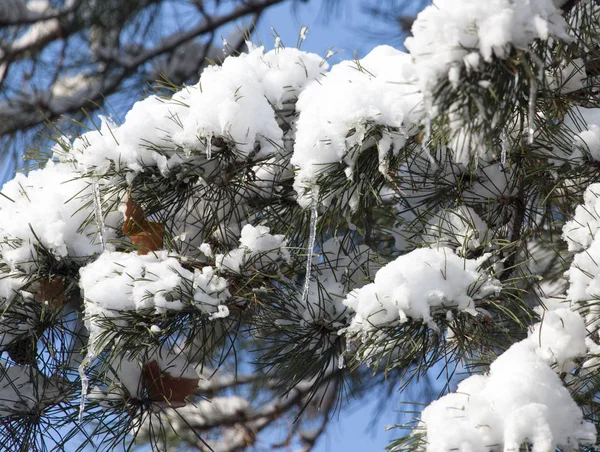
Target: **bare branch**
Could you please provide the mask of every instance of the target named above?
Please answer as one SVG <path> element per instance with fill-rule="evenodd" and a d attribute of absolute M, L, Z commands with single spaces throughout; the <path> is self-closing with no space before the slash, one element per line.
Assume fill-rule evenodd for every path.
<path fill-rule="evenodd" d="M 20 26 L 32 24 L 39 22 L 62 18 L 76 10 L 80 5 L 80 0 L 70 1 L 68 5 L 63 8 L 57 9 L 53 8 L 49 5 L 44 5 L 47 7 L 43 9 L 38 6 L 37 10 L 30 9 L 30 5 L 25 4 L 19 0 L 5 0 L 0 7 L 0 26 Z"/>
<path fill-rule="evenodd" d="M 60 88 L 65 79 L 57 78 L 55 83 L 45 90 L 37 90 L 28 94 L 22 92 L 0 104 L 0 136 L 10 135 L 18 131 L 34 127 L 46 121 L 53 121 L 66 114 L 75 114 L 83 108 L 93 111 L 102 103 L 104 98 L 116 92 L 124 80 L 136 73 L 146 64 L 161 56 L 168 54 L 175 54 L 180 50 L 184 52 L 194 39 L 203 35 L 212 34 L 222 26 L 252 14 L 256 20 L 263 10 L 284 0 L 259 0 L 261 1 L 244 2 L 230 12 L 217 17 L 206 18 L 195 27 L 189 30 L 173 33 L 165 38 L 155 47 L 140 51 L 136 48 L 136 54 L 114 48 L 93 46 L 92 50 L 94 54 L 106 67 L 95 77 L 70 78 L 69 91 Z M 54 18 L 49 25 L 46 21 L 44 29 L 24 35 L 20 42 L 5 50 L 4 59 L 9 62 L 18 48 L 20 54 L 26 51 L 37 52 L 60 36 L 72 34 L 83 25 L 76 24 L 66 29 Z M 181 75 L 191 78 L 193 69 L 201 65 L 204 61 L 197 61 Z M 204 52 L 211 52 L 209 42 Z"/>
<path fill-rule="evenodd" d="M 230 13 L 217 18 L 207 19 L 193 29 L 173 34 L 164 39 L 158 46 L 141 52 L 133 58 L 128 54 L 114 55 L 112 50 L 99 48 L 96 52 L 99 58 L 110 61 L 115 61 L 120 66 L 126 69 L 131 70 L 136 68 L 153 58 L 172 51 L 177 47 L 201 35 L 212 32 L 221 26 L 234 21 L 247 15 L 258 13 L 268 7 L 281 2 L 283 0 L 264 0 L 256 2 L 248 3 L 243 4 Z"/>

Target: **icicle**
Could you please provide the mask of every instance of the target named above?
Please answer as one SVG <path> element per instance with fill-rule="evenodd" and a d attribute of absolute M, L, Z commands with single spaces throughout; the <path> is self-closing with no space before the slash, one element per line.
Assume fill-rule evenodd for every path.
<path fill-rule="evenodd" d="M 89 379 L 85 373 L 85 369 L 91 362 L 93 358 L 91 354 L 88 354 L 81 363 L 78 368 L 78 372 L 81 380 L 81 394 L 79 414 L 79 422 L 82 422 L 85 405 L 87 393 L 89 386 Z"/>
<path fill-rule="evenodd" d="M 427 146 L 428 142 L 429 143 L 431 136 L 431 118 L 429 113 L 428 112 L 425 118 L 425 129 L 424 136 L 423 136 L 421 144 L 423 152 L 429 154 Z"/>
<path fill-rule="evenodd" d="M 210 135 L 208 135 L 206 139 L 207 143 L 206 144 L 206 156 L 209 161 L 212 157 L 212 134 Z"/>
<path fill-rule="evenodd" d="M 506 139 L 505 137 L 503 138 L 501 138 L 501 162 L 502 166 L 506 166 L 507 151 L 505 143 Z"/>
<path fill-rule="evenodd" d="M 96 223 L 101 244 L 103 250 L 107 249 L 106 248 L 105 237 L 105 226 L 103 213 L 102 208 L 100 191 L 98 182 L 95 178 L 92 184 L 93 195 L 94 211 Z"/>
<path fill-rule="evenodd" d="M 528 144 L 532 145 L 534 141 L 535 127 L 535 109 L 538 89 L 537 80 L 531 77 L 530 82 L 530 86 L 528 110 Z"/>
<path fill-rule="evenodd" d="M 310 285 L 310 281 L 314 251 L 314 247 L 316 239 L 316 228 L 318 216 L 318 209 L 317 194 L 313 191 L 312 195 L 311 206 L 310 231 L 305 275 L 305 279 L 302 297 L 302 303 L 306 305 Z"/>
<path fill-rule="evenodd" d="M 432 105 L 431 94 L 427 92 L 424 96 L 425 119 L 425 128 L 424 133 L 422 137 L 421 144 L 421 149 L 423 154 L 427 156 L 432 166 L 437 167 L 434 157 L 429 151 L 428 147 L 427 147 L 431 138 L 431 131 Z"/>
<path fill-rule="evenodd" d="M 338 359 L 338 369 L 342 370 L 345 366 L 344 359 L 344 355 L 340 354 L 339 358 Z"/>

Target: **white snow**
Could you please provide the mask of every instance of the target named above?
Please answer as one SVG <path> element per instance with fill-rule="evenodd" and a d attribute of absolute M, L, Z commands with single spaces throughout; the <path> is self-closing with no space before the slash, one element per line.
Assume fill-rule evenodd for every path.
<path fill-rule="evenodd" d="M 340 322 L 349 316 L 350 312 L 343 302 L 351 289 L 363 287 L 367 282 L 369 274 L 375 265 L 375 254 L 365 245 L 361 245 L 347 249 L 349 244 L 343 245 L 343 237 L 335 237 L 326 241 L 320 246 L 318 259 L 315 259 L 313 275 L 310 279 L 305 303 L 299 307 L 303 310 L 303 318 L 308 322 L 323 319 L 341 324 Z"/>
<path fill-rule="evenodd" d="M 582 317 L 565 304 L 554 303 L 549 311 L 537 310 L 542 317 L 541 321 L 530 328 L 528 338 L 513 345 L 493 362 L 488 373 L 484 375 L 475 375 L 463 380 L 455 391 L 433 402 L 423 411 L 419 428 L 426 433 L 426 451 L 431 452 L 454 450 L 468 451 L 491 450 L 517 451 L 524 442 L 531 444 L 535 452 L 553 452 L 557 446 L 574 449 L 579 445 L 593 445 L 596 440 L 596 430 L 592 423 L 584 421 L 582 412 L 556 373 L 572 372 L 575 366 L 573 359 L 586 356 L 589 345 L 585 323 Z"/>
<path fill-rule="evenodd" d="M 542 321 L 531 327 L 528 336 L 529 340 L 535 347 L 535 353 L 549 365 L 556 365 L 555 372 L 571 372 L 575 366 L 573 359 L 585 356 L 587 351 L 586 340 L 587 332 L 584 320 L 579 314 L 567 307 L 562 307 L 557 309 L 542 312 Z"/>
<path fill-rule="evenodd" d="M 567 242 L 570 250 L 580 252 L 574 256 L 570 269 L 565 273 L 569 281 L 569 286 L 567 292 L 567 298 L 577 305 L 582 307 L 586 322 L 589 331 L 594 333 L 600 324 L 600 309 L 596 301 L 600 294 L 600 241 L 598 237 L 598 230 L 600 226 L 600 216 L 597 210 L 600 206 L 598 199 L 600 192 L 600 184 L 591 184 L 584 194 L 584 203 L 577 207 L 573 219 L 565 224 L 563 231 L 563 237 Z"/>
<path fill-rule="evenodd" d="M 599 265 L 600 251 L 600 241 L 594 239 L 590 247 L 575 255 L 570 268 L 565 274 L 569 280 L 569 287 L 567 293 L 568 299 L 585 308 L 586 319 L 586 323 L 590 332 L 596 331 L 600 325 L 600 306 L 598 306 L 597 300 L 600 295 L 600 269 Z"/>
<path fill-rule="evenodd" d="M 472 376 L 461 382 L 456 391 L 433 402 L 422 412 L 421 426 L 426 432 L 427 452 L 445 452 L 449 450 L 472 451 L 490 450 L 494 446 L 505 451 L 516 451 L 526 441 L 533 445 L 534 452 L 553 452 L 557 446 L 575 448 L 580 444 L 595 444 L 596 432 L 594 425 L 583 420 L 582 412 L 556 374 L 537 354 L 533 342 L 526 340 L 513 345 L 491 364 L 489 374 Z"/>
<path fill-rule="evenodd" d="M 422 413 L 420 427 L 426 434 L 426 451 L 431 452 L 454 450 L 468 451 L 485 450 L 495 447 L 505 451 L 517 451 L 523 443 L 528 442 L 536 452 L 552 452 L 558 446 L 572 449 L 584 444 L 593 445 L 597 439 L 594 424 L 583 420 L 583 414 L 556 373 L 571 372 L 575 367 L 574 359 L 586 356 L 590 343 L 583 318 L 566 303 L 549 303 L 547 311 L 536 309 L 543 319 L 531 327 L 527 338 L 513 345 L 493 362 L 488 374 L 471 376 L 459 383 L 457 390 L 431 403 Z"/>
<path fill-rule="evenodd" d="M 31 310 L 23 309 L 20 303 L 14 303 L 16 297 L 20 295 L 24 301 L 31 302 L 34 297 L 33 293 L 24 291 L 23 288 L 27 282 L 27 278 L 25 274 L 21 273 L 2 273 L 0 276 L 0 309 L 2 313 L 0 316 L 0 345 L 5 345 L 14 340 L 17 336 L 35 328 L 38 323 L 35 312 Z M 14 314 L 20 314 L 15 317 Z"/>
<path fill-rule="evenodd" d="M 591 124 L 588 130 L 583 131 L 576 135 L 575 140 L 575 147 L 581 149 L 585 152 L 588 153 L 593 160 L 600 161 L 600 125 L 595 124 Z"/>
<path fill-rule="evenodd" d="M 430 243 L 434 246 L 443 246 L 453 248 L 459 253 L 478 248 L 485 242 L 487 227 L 486 223 L 482 219 L 472 208 L 466 206 L 462 206 L 456 209 L 443 210 L 437 214 L 428 222 L 427 232 L 422 238 L 426 243 Z"/>
<path fill-rule="evenodd" d="M 573 135 L 573 152 L 567 157 L 572 161 L 582 158 L 583 155 L 588 155 L 592 160 L 600 161 L 600 113 L 599 109 L 578 107 L 576 106 L 571 109 L 566 116 L 562 125 L 569 133 Z"/>
<path fill-rule="evenodd" d="M 571 93 L 583 89 L 585 86 L 585 81 L 587 77 L 584 61 L 580 58 L 576 58 L 569 61 L 563 61 L 557 69 L 552 72 L 548 71 L 547 75 L 549 83 L 547 88 L 560 90 L 561 93 Z"/>
<path fill-rule="evenodd" d="M 584 194 L 583 204 L 577 206 L 573 218 L 564 225 L 562 238 L 568 243 L 569 251 L 581 251 L 590 246 L 595 239 L 600 228 L 600 184 L 596 183 L 588 186 Z"/>
<path fill-rule="evenodd" d="M 199 248 L 200 252 L 206 256 L 207 257 L 213 257 L 213 253 L 210 244 L 206 243 L 202 243 Z"/>
<path fill-rule="evenodd" d="M 240 240 L 240 246 L 225 254 L 217 254 L 215 258 L 216 262 L 217 268 L 222 268 L 235 273 L 240 273 L 245 266 L 250 264 L 255 269 L 259 271 L 263 270 L 268 271 L 273 269 L 273 266 L 277 267 L 282 262 L 289 262 L 291 257 L 287 247 L 287 241 L 284 235 L 279 234 L 271 236 L 269 227 L 263 226 L 254 226 L 247 224 L 242 228 Z"/>
<path fill-rule="evenodd" d="M 490 198 L 497 199 L 511 196 L 515 190 L 514 183 L 512 183 L 512 171 L 508 168 L 504 168 L 501 163 L 494 163 L 488 165 L 480 166 L 476 174 L 476 182 L 464 192 L 465 200 L 470 203 L 488 203 Z"/>
<path fill-rule="evenodd" d="M 477 0 L 434 0 L 432 4 L 419 13 L 412 27 L 412 35 L 406 39 L 404 44 L 414 60 L 421 87 L 426 90 L 432 89 L 439 79 L 448 76 L 452 81 L 452 74 L 465 67 L 469 70 L 478 70 L 480 55 L 486 63 L 491 61 L 493 57 L 504 58 L 511 47 L 516 48 L 525 48 L 537 38 L 546 39 L 552 36 L 566 40 L 571 39 L 567 32 L 567 25 L 558 7 L 550 0 L 532 0 L 524 1 L 502 0 L 485 1 Z"/>
<path fill-rule="evenodd" d="M 32 171 L 27 175 L 20 173 L 4 185 L 0 199 L 0 236 L 4 239 L 0 244 L 0 253 L 4 261 L 14 268 L 18 267 L 23 268 L 33 265 L 32 261 L 38 254 L 36 246 L 43 246 L 58 259 L 68 257 L 85 257 L 102 251 L 97 228 L 93 218 L 93 212 L 84 207 L 92 201 L 92 183 L 90 179 L 84 178 L 69 164 L 55 163 L 49 161 L 43 169 Z M 114 238 L 114 232 L 119 216 L 114 214 L 108 214 L 105 222 L 107 226 L 107 239 Z M 91 213 L 92 220 L 83 230 L 79 230 Z"/>
<path fill-rule="evenodd" d="M 398 152 L 405 142 L 407 135 L 416 133 L 419 117 L 421 98 L 414 84 L 414 76 L 410 56 L 388 46 L 379 46 L 358 62 L 345 61 L 338 64 L 321 80 L 308 86 L 299 96 L 297 109 L 300 113 L 297 123 L 297 133 L 291 162 L 297 169 L 294 187 L 299 195 L 298 200 L 303 207 L 309 207 L 318 175 L 331 171 L 332 164 L 343 162 L 347 166 L 349 175 L 359 154 L 363 149 L 363 142 L 368 131 L 375 125 L 393 128 L 398 131 L 388 136 L 393 147 L 387 145 L 383 147 L 385 151 Z"/>
<path fill-rule="evenodd" d="M 19 413 L 27 413 L 39 406 L 43 406 L 43 402 L 44 398 L 49 399 L 58 395 L 56 388 L 46 387 L 45 389 L 42 383 L 43 377 L 34 369 L 27 366 L 10 366 L 0 365 L 0 416 L 10 416 Z"/>
<path fill-rule="evenodd" d="M 226 280 L 214 274 L 212 267 L 205 267 L 201 270 L 191 271 L 182 267 L 178 260 L 171 256 L 165 251 L 145 255 L 107 251 L 100 255 L 98 259 L 80 269 L 80 285 L 84 296 L 86 324 L 90 333 L 90 344 L 93 356 L 98 351 L 94 344 L 98 336 L 102 331 L 102 320 L 108 317 L 117 317 L 120 311 L 149 309 L 159 313 L 169 310 L 179 310 L 188 304 L 195 306 L 201 311 L 210 314 L 219 313 L 221 317 L 226 313 L 217 307 L 229 297 L 228 285 Z"/>
<path fill-rule="evenodd" d="M 441 247 L 437 249 L 421 248 L 399 257 L 382 268 L 376 273 L 374 282 L 351 292 L 344 301 L 345 305 L 352 309 L 355 313 L 347 332 L 371 331 L 393 322 L 406 322 L 409 318 L 429 323 L 435 329 L 431 309 L 439 308 L 447 310 L 456 309 L 478 315 L 473 301 L 499 291 L 502 287 L 498 281 L 486 275 L 479 268 L 483 260 L 463 259 L 459 257 L 449 248 Z"/>
<path fill-rule="evenodd" d="M 234 395 L 227 397 L 214 397 L 208 400 L 201 400 L 193 404 L 189 404 L 184 407 L 176 408 L 164 408 L 155 416 L 160 416 L 160 422 L 167 424 L 182 438 L 187 439 L 191 442 L 197 441 L 197 437 L 194 429 L 201 429 L 220 424 L 226 424 L 230 422 L 245 418 L 253 415 L 253 408 L 248 400 L 238 395 Z M 142 423 L 136 433 L 141 438 L 149 437 L 157 420 L 149 416 L 146 422 Z M 214 450 L 223 450 L 218 448 L 214 448 Z"/>
<path fill-rule="evenodd" d="M 110 384 L 105 387 L 96 387 L 92 389 L 89 399 L 107 402 L 114 401 L 118 399 L 141 398 L 143 390 L 143 369 L 146 364 L 156 361 L 161 372 L 167 374 L 173 378 L 192 379 L 198 379 L 198 375 L 194 368 L 189 362 L 189 357 L 182 354 L 167 350 L 161 349 L 150 355 L 142 361 L 139 357 L 134 357 L 128 354 L 115 360 L 112 364 L 107 373 L 107 379 Z M 160 402 L 155 402 L 162 406 Z"/>
<path fill-rule="evenodd" d="M 184 88 L 167 100 L 152 96 L 134 104 L 120 126 L 103 117 L 100 130 L 86 133 L 73 142 L 73 155 L 82 170 L 92 169 L 98 174 L 105 174 L 112 166 L 130 171 L 129 181 L 147 166 L 156 166 L 164 175 L 190 158 L 193 152 L 211 158 L 211 138 L 222 137 L 235 145 L 236 152 L 242 157 L 264 157 L 283 150 L 282 133 L 275 116 L 275 108 L 282 108 L 283 103 L 294 99 L 306 84 L 321 77 L 321 71 L 327 68 L 320 56 L 295 49 L 279 49 L 265 52 L 263 46 L 236 57 L 228 56 L 221 66 L 210 66 L 203 71 L 198 84 Z M 260 150 L 256 153 L 255 145 L 260 145 Z"/>
<path fill-rule="evenodd" d="M 135 104 L 120 125 L 102 117 L 99 128 L 73 140 L 71 153 L 56 147 L 54 158 L 42 169 L 18 175 L 3 187 L 0 199 L 0 257 L 11 270 L 0 277 L 0 303 L 5 306 L 19 293 L 28 276 L 37 274 L 34 262 L 42 246 L 57 260 L 82 256 L 87 264 L 80 268 L 80 286 L 84 299 L 89 358 L 95 359 L 107 343 L 100 342 L 106 320 L 123 325 L 122 311 L 163 313 L 193 306 L 216 324 L 230 314 L 227 275 L 241 279 L 253 271 L 293 280 L 294 275 L 282 275 L 293 262 L 287 238 L 257 223 L 266 221 L 258 211 L 247 215 L 246 191 L 222 203 L 209 200 L 210 182 L 199 176 L 185 207 L 172 215 L 173 239 L 187 251 L 177 256 L 166 250 L 143 255 L 113 251 L 123 212 L 100 189 L 123 182 L 117 177 L 107 178 L 113 169 L 124 173 L 128 184 L 150 167 L 165 177 L 185 163 L 217 171 L 221 137 L 241 161 L 251 160 L 255 179 L 243 188 L 268 201 L 279 195 L 274 189 L 283 175 L 294 176 L 295 202 L 312 209 L 306 281 L 299 310 L 305 323 L 328 322 L 342 334 L 363 336 L 413 319 L 437 330 L 434 315 L 453 321 L 457 310 L 477 316 L 477 301 L 500 292 L 502 286 L 485 267 L 489 255 L 470 260 L 463 256 L 486 245 L 488 225 L 478 214 L 480 205 L 514 194 L 513 174 L 504 152 L 501 163 L 485 164 L 488 157 L 497 157 L 480 136 L 473 135 L 459 108 L 449 114 L 449 128 L 454 132 L 447 149 L 429 150 L 436 107 L 429 98 L 436 84 L 445 77 L 458 89 L 463 71 L 478 71 L 494 58 L 504 58 L 513 48 L 522 49 L 538 38 L 571 39 L 557 4 L 551 0 L 436 0 L 419 15 L 406 42 L 410 55 L 386 46 L 377 47 L 362 60 L 341 62 L 329 70 L 322 57 L 277 45 L 271 52 L 260 46 L 204 70 L 198 83 L 184 88 L 166 100 L 153 95 Z M 567 304 L 548 303 L 548 311 L 538 311 L 542 320 L 530 328 L 528 336 L 498 357 L 487 374 L 466 378 L 455 391 L 426 407 L 421 418 L 430 451 L 479 451 L 502 445 L 505 451 L 516 450 L 526 440 L 539 452 L 595 442 L 595 432 L 556 373 L 572 373 L 579 359 L 585 359 L 584 370 L 598 363 L 598 346 L 590 335 L 600 324 L 600 308 L 593 302 L 600 297 L 600 239 L 600 183 L 588 187 L 583 202 L 562 232 L 570 251 L 578 252 L 568 273 Z M 339 237 L 315 243 L 318 202 L 323 177 L 340 168 L 351 183 L 360 184 L 354 168 L 361 153 L 370 151 L 387 181 L 391 181 L 389 158 L 421 131 L 422 154 L 400 166 L 401 190 L 383 189 L 392 210 L 402 188 L 415 197 L 432 192 L 430 182 L 417 173 L 451 151 L 456 165 L 435 174 L 454 182 L 468 163 L 480 164 L 464 187 L 462 203 L 430 214 L 420 248 L 398 257 L 374 273 L 375 256 L 366 244 L 343 250 Z M 560 126 L 572 136 L 573 161 L 586 155 L 600 161 L 600 112 L 574 107 Z M 108 373 L 109 388 L 93 388 L 93 398 L 113 400 L 115 387 L 121 396 L 139 397 L 143 362 L 127 354 Z M 248 400 L 234 397 L 184 406 L 186 420 L 199 427 L 252 411 Z M 9 401 L 6 410 L 32 408 L 35 392 L 24 367 L 0 368 L 0 395 Z M 571 92 L 583 87 L 582 61 L 563 64 L 550 78 L 551 88 Z M 185 378 L 197 378 L 186 356 L 162 350 L 154 356 L 163 371 Z M 78 88 L 81 78 L 64 79 L 54 92 L 62 95 Z M 337 201 L 355 210 L 358 195 L 342 194 Z M 529 117 L 535 116 L 536 86 L 532 87 Z M 206 231 L 207 215 L 219 226 L 219 232 Z M 148 324 L 149 331 L 158 337 L 164 332 L 158 324 Z M 480 80 L 475 89 L 493 89 L 488 80 Z M 331 362 L 343 368 L 345 354 Z M 18 385 L 7 387 L 3 372 Z M 397 236 L 405 225 L 389 226 Z M 118 328 L 112 337 L 119 348 Z M 300 42 L 308 31 L 302 27 Z M 405 201 L 398 209 L 412 207 Z"/>
<path fill-rule="evenodd" d="M 26 283 L 26 280 L 21 273 L 14 273 L 10 274 L 2 274 L 2 277 L 0 279 L 0 300 L 1 302 L 0 306 L 7 306 L 15 297 Z"/>

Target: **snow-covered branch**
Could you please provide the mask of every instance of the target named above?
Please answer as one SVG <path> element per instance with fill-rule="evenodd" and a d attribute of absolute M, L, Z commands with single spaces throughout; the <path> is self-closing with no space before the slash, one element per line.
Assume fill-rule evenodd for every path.
<path fill-rule="evenodd" d="M 86 446 L 100 436 L 107 449 L 135 434 L 161 449 L 171 440 L 224 452 L 262 446 L 270 431 L 285 426 L 275 446 L 313 448 L 344 393 L 362 395 L 388 384 L 388 394 L 434 372 L 446 376 L 443 395 L 424 409 L 409 434 L 392 444 L 400 451 L 503 450 L 595 447 L 600 369 L 600 212 L 598 170 L 600 155 L 600 80 L 586 69 L 590 47 L 600 41 L 599 6 L 581 1 L 567 15 L 551 0 L 512 1 L 438 0 L 416 17 L 406 53 L 381 45 L 362 58 L 329 66 L 327 58 L 276 43 L 272 51 L 247 42 L 248 50 L 204 69 L 198 81 L 180 88 L 164 82 L 157 93 L 135 103 L 121 122 L 102 116 L 85 134 L 57 136 L 47 163 L 6 183 L 0 194 L 0 362 L 0 387 L 9 399 L 1 404 L 0 443 L 31 444 L 49 434 L 23 428 L 31 411 L 50 404 L 38 417 L 56 421 L 58 412 L 79 431 L 91 430 Z M 242 2 L 224 12 L 207 14 L 204 3 L 193 3 L 203 18 L 194 26 L 151 41 L 125 41 L 102 29 L 90 50 L 101 56 L 102 76 L 55 73 L 50 84 L 16 106 L 7 95 L 3 131 L 16 130 L 17 122 L 33 125 L 31 103 L 51 117 L 73 110 L 84 97 L 94 101 L 158 59 L 167 73 L 191 73 L 210 52 L 214 29 L 236 18 L 254 17 L 278 0 Z M 61 397 L 45 398 L 34 391 L 41 375 L 50 388 L 61 388 Z M 200 52 L 188 61 L 166 55 L 181 48 Z M 471 373 L 451 393 L 458 368 Z"/>

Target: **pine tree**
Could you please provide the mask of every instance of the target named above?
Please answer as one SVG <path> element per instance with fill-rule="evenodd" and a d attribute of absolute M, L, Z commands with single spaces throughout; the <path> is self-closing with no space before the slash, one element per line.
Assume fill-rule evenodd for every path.
<path fill-rule="evenodd" d="M 17 176 L 3 187 L 0 199 L 1 330 L 0 441 L 8 450 L 63 448 L 72 441 L 103 450 L 147 441 L 157 450 L 190 446 L 202 450 L 267 449 L 279 431 L 280 447 L 293 445 L 309 451 L 348 396 L 380 394 L 406 403 L 409 386 L 443 369 L 445 394 L 425 408 L 391 446 L 392 450 L 449 451 L 594 450 L 600 418 L 598 413 L 600 260 L 596 238 L 600 225 L 600 122 L 598 54 L 600 5 L 595 1 L 438 0 L 418 14 L 405 45 L 409 54 L 381 45 L 362 59 L 329 65 L 326 58 L 277 44 L 272 51 L 248 43 L 248 51 L 204 70 L 197 84 L 190 86 L 159 85 L 157 93 L 135 104 L 122 123 L 100 117 L 97 128 L 76 138 L 58 135 L 46 166 Z M 461 371 L 469 374 L 450 392 Z"/>

